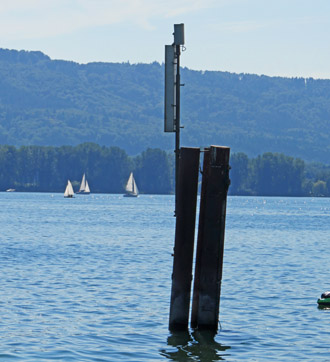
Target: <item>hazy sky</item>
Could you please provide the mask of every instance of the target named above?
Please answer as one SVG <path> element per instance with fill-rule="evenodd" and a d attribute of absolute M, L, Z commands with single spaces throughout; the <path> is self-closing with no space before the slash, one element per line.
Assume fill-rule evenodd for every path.
<path fill-rule="evenodd" d="M 173 23 L 185 23 L 186 50 L 181 56 L 181 65 L 196 70 L 218 70 L 239 73 L 249 73 L 295 77 L 330 78 L 330 0 L 0 0 L 0 47 L 9 49 L 40 50 L 54 59 L 72 60 L 81 63 L 96 61 L 111 62 L 150 63 L 154 61 L 164 62 L 164 45 L 173 43 Z"/>

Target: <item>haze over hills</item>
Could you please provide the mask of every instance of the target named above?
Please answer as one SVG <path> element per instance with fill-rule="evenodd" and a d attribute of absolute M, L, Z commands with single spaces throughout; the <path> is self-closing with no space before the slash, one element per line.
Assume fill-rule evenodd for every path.
<path fill-rule="evenodd" d="M 93 142 L 103 145 L 121 147 L 133 156 L 149 147 L 170 150 L 174 149 L 174 135 L 163 133 L 164 66 L 160 64 L 98 63 L 80 64 L 72 62 L 51 59 L 43 53 L 0 49 L 0 144 L 21 145 L 76 145 L 83 142 Z M 183 68 L 181 80 L 185 85 L 182 89 L 181 118 L 184 127 L 181 145 L 197 147 L 214 144 L 231 146 L 233 152 L 243 152 L 252 157 L 265 152 L 277 152 L 311 161 L 316 161 L 330 164 L 330 80 L 273 77 L 210 71 L 204 72 Z"/>

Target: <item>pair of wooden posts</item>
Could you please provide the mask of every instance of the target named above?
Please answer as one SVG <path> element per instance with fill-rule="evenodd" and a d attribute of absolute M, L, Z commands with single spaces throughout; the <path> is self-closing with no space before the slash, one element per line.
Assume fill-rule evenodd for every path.
<path fill-rule="evenodd" d="M 191 315 L 191 328 L 206 329 L 216 332 L 218 327 L 223 257 L 227 193 L 229 185 L 229 160 L 230 148 L 226 147 L 212 146 L 204 150 L 204 159 L 203 163 L 199 221 L 196 254 L 194 284 Z M 169 327 L 170 331 L 186 330 L 188 326 L 191 292 L 193 261 L 196 211 L 200 148 L 180 148 L 179 172 L 177 182 L 176 213 L 176 224 L 172 282 Z"/>

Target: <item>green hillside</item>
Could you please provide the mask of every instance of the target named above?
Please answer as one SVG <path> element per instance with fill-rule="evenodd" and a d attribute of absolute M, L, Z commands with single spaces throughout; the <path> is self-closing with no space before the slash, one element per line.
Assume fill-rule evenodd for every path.
<path fill-rule="evenodd" d="M 100 63 L 78 64 L 73 62 L 54 60 L 40 52 L 30 52 L 0 49 L 0 144 L 20 145 L 48 145 L 52 146 L 75 145 L 85 142 L 94 142 L 101 145 L 121 147 L 129 154 L 135 155 L 148 148 L 173 149 L 174 135 L 163 133 L 164 67 L 159 64 Z M 182 145 L 195 147 L 216 144 L 231 146 L 233 152 L 245 152 L 250 158 L 265 152 L 279 152 L 308 161 L 315 161 L 330 164 L 330 80 L 272 77 L 222 72 L 200 72 L 183 68 L 182 81 L 185 85 L 182 89 L 182 123 L 185 127 L 182 132 Z"/>

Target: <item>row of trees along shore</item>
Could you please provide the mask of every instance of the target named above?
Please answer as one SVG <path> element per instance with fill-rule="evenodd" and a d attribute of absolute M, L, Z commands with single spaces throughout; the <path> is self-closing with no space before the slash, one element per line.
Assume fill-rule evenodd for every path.
<path fill-rule="evenodd" d="M 92 193 L 122 193 L 130 172 L 133 172 L 141 193 L 150 194 L 170 194 L 174 192 L 174 152 L 168 153 L 160 149 L 148 149 L 136 156 L 129 156 L 126 151 L 117 147 L 100 146 L 93 143 L 84 143 L 76 146 L 49 147 L 41 146 L 22 146 L 18 148 L 6 145 L 0 145 L 0 190 L 4 191 L 9 188 L 14 188 L 18 191 L 63 192 L 68 179 L 72 181 L 74 187 L 77 191 L 83 173 L 86 173 Z M 233 153 L 230 160 L 231 169 L 230 173 L 231 185 L 229 189 L 229 195 L 292 196 L 330 196 L 330 166 L 321 164 L 307 163 L 300 159 L 277 153 L 265 153 L 255 158 L 249 158 L 245 153 Z"/>

